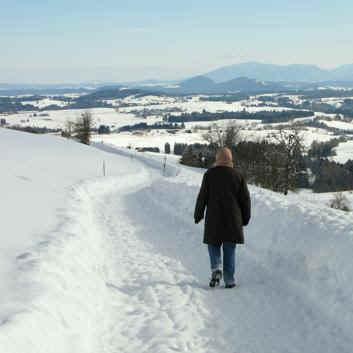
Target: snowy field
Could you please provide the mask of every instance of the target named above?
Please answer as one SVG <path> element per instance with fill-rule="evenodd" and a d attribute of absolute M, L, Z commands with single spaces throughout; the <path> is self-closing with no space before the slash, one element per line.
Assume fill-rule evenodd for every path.
<path fill-rule="evenodd" d="M 207 130 L 199 129 L 200 126 L 204 128 L 208 126 L 212 126 L 215 122 L 201 124 L 195 123 L 188 124 L 187 128 L 191 129 L 191 133 L 186 133 L 184 129 L 174 134 L 169 133 L 165 130 L 152 130 L 150 131 L 114 133 L 107 135 L 94 135 L 93 140 L 97 142 L 102 142 L 111 144 L 117 147 L 129 147 L 133 148 L 142 147 L 158 147 L 163 153 L 167 141 L 173 149 L 174 143 L 184 143 L 188 144 L 197 143 L 207 144 L 203 137 Z M 273 135 L 279 132 L 274 129 L 263 130 L 258 126 L 256 127 L 253 122 L 251 124 L 244 122 L 237 123 L 242 127 L 239 138 L 249 141 L 260 141 L 264 139 L 273 140 Z M 313 141 L 325 142 L 330 140 L 335 137 L 329 132 L 325 130 L 316 128 L 309 128 L 301 133 L 304 144 L 308 149 Z M 344 149 L 346 152 L 342 159 L 349 158 L 353 159 L 353 150 L 348 146 Z M 230 122 L 226 120 L 224 121 L 218 121 L 217 125 L 221 127 L 227 127 Z M 341 150 L 336 153 L 339 155 Z"/>
<path fill-rule="evenodd" d="M 351 279 L 353 275 L 353 221 L 350 213 L 334 210 L 306 195 L 292 194 L 287 197 L 256 187 L 250 187 L 253 208 L 251 224 L 246 229 L 246 245 L 237 248 L 237 289 L 208 289 L 209 269 L 206 249 L 202 242 L 202 226 L 193 223 L 193 210 L 203 171 L 178 165 L 176 156 L 169 156 L 166 170 L 162 171 L 163 155 L 139 154 L 100 143 L 90 147 L 52 136 L 38 136 L 0 129 L 0 146 L 2 165 L 0 210 L 3 214 L 0 283 L 0 353 L 106 353 L 125 352 L 166 353 L 170 352 L 217 353 L 284 353 L 351 353 L 353 344 L 353 287 Z M 102 176 L 104 160 L 106 176 Z"/>
<path fill-rule="evenodd" d="M 351 123 L 340 121 L 328 121 L 324 120 L 326 121 L 319 121 L 330 127 L 336 128 L 336 129 L 352 131 L 353 133 L 353 125 L 352 121 Z"/>
<path fill-rule="evenodd" d="M 122 173 L 117 166 L 109 161 L 115 160 L 112 156 L 92 148 L 63 139 L 45 135 L 38 136 L 31 134 L 20 133 L 0 128 L 0 150 L 2 166 L 0 211 L 2 215 L 2 234 L 3 238 L 0 250 L 0 263 L 1 273 L 0 290 L 1 294 L 0 309 L 0 321 L 5 320 L 8 315 L 24 310 L 27 305 L 25 299 L 35 294 L 38 289 L 35 283 L 27 283 L 22 275 L 38 262 L 36 256 L 31 249 L 38 254 L 47 250 L 49 242 L 57 237 L 56 233 L 65 219 L 65 210 L 69 197 L 73 192 L 75 185 L 83 179 L 93 179 L 101 176 L 103 172 L 103 160 L 110 164 L 110 173 Z M 62 241 L 70 236 L 64 234 Z"/>
<path fill-rule="evenodd" d="M 349 159 L 352 160 L 353 160 L 353 141 L 346 141 L 348 142 L 341 143 L 335 148 L 336 154 L 336 156 L 332 157 L 332 159 L 339 163 L 346 163 Z"/>
<path fill-rule="evenodd" d="M 16 125 L 54 128 L 64 128 L 66 121 L 75 121 L 82 113 L 87 111 L 91 112 L 97 126 L 102 124 L 108 125 L 112 128 L 117 128 L 122 126 L 144 122 L 151 124 L 162 121 L 162 114 L 145 119 L 142 117 L 136 117 L 134 113 L 147 109 L 162 110 L 167 110 L 176 115 L 180 115 L 180 110 L 185 113 L 200 112 L 205 110 L 213 113 L 227 111 L 240 111 L 245 110 L 249 112 L 266 111 L 282 111 L 291 109 L 280 107 L 257 107 L 251 105 L 259 103 L 255 100 L 244 101 L 232 103 L 203 101 L 197 96 L 192 96 L 185 98 L 180 98 L 151 96 L 141 97 L 130 96 L 123 99 L 113 100 L 105 100 L 105 102 L 112 104 L 118 108 L 66 109 L 68 110 L 33 112 L 25 112 L 3 116 L 5 117 L 10 125 Z M 60 106 L 68 105 L 64 102 L 55 100 L 55 98 L 48 98 L 37 101 L 24 102 L 32 104 L 37 107 L 42 108 L 51 104 L 57 104 Z M 47 117 L 41 117 L 37 115 L 44 113 L 50 115 Z M 129 104 L 129 107 L 119 107 L 120 104 Z M 32 116 L 37 113 L 36 117 Z"/>
<path fill-rule="evenodd" d="M 126 112 L 137 109 L 141 110 L 146 108 L 161 109 L 181 109 L 184 113 L 201 112 L 205 110 L 213 113 L 227 111 L 241 111 L 244 109 L 249 112 L 266 111 L 281 111 L 292 110 L 292 109 L 283 107 L 273 106 L 258 107 L 256 106 L 262 102 L 257 101 L 256 97 L 252 97 L 248 100 L 244 100 L 237 102 L 232 102 L 212 101 L 202 100 L 201 98 L 207 98 L 207 96 L 194 95 L 185 98 L 153 97 L 155 96 L 139 97 L 128 97 L 123 99 L 122 102 L 135 105 L 131 108 L 120 108 Z"/>
<path fill-rule="evenodd" d="M 147 132 L 135 133 L 125 132 L 116 134 L 102 135 L 94 135 L 93 140 L 97 142 L 102 142 L 106 143 L 111 144 L 117 147 L 127 147 L 135 149 L 141 147 L 158 147 L 162 153 L 165 148 L 165 143 L 169 143 L 173 152 L 173 147 L 175 143 L 185 143 L 189 144 L 196 143 L 206 143 L 202 136 L 206 132 L 191 133 L 191 134 L 183 132 L 183 131 L 176 134 L 170 134 L 165 130 L 152 130 L 151 132 Z"/>
<path fill-rule="evenodd" d="M 109 108 L 94 108 L 92 109 L 76 109 L 52 111 L 45 112 L 50 115 L 46 117 L 38 116 L 38 112 L 36 117 L 32 116 L 37 112 L 26 112 L 5 116 L 8 123 L 12 125 L 16 125 L 40 127 L 46 127 L 54 129 L 59 128 L 65 128 L 66 122 L 71 121 L 75 122 L 84 112 L 91 112 L 96 128 L 100 125 L 107 125 L 114 129 L 125 125 L 136 124 L 142 122 L 146 122 L 146 119 L 142 118 L 137 118 L 133 113 L 116 112 L 115 109 Z M 161 120 L 161 119 L 148 119 L 149 123 L 153 123 Z"/>
<path fill-rule="evenodd" d="M 353 99 L 353 97 L 336 98 L 332 97 L 334 98 L 321 98 L 321 102 L 332 105 L 337 108 L 339 108 L 343 105 L 344 101 L 344 100 L 349 99 Z"/>
<path fill-rule="evenodd" d="M 184 97 L 150 96 L 143 97 L 131 96 L 121 99 L 106 101 L 116 106 L 116 108 L 101 108 L 65 110 L 37 112 L 24 112 L 16 114 L 0 116 L 10 124 L 15 125 L 37 127 L 45 127 L 53 129 L 65 129 L 67 122 L 74 122 L 85 112 L 89 111 L 92 115 L 95 127 L 102 125 L 108 125 L 114 133 L 108 136 L 94 136 L 95 141 L 110 143 L 118 147 L 158 147 L 162 152 L 167 141 L 172 147 L 176 143 L 205 143 L 203 137 L 207 128 L 215 124 L 224 128 L 233 123 L 242 127 L 241 138 L 246 140 L 257 141 L 270 138 L 276 132 L 275 128 L 279 125 L 290 126 L 292 122 L 284 124 L 263 124 L 259 121 L 239 120 L 234 121 L 224 120 L 205 122 L 191 122 L 185 124 L 185 130 L 178 131 L 174 134 L 169 133 L 165 130 L 155 130 L 131 133 L 127 132 L 119 133 L 114 132 L 122 126 L 131 125 L 144 122 L 149 125 L 162 122 L 164 112 L 175 114 L 208 111 L 213 113 L 227 111 L 243 111 L 254 112 L 262 110 L 288 110 L 288 108 L 280 107 L 260 107 L 255 105 L 260 103 L 254 95 L 250 99 L 232 103 L 203 101 L 206 96 L 197 95 Z M 306 128 L 302 133 L 304 145 L 308 149 L 313 141 L 326 142 L 336 137 L 332 132 L 321 128 Z M 316 112 L 314 117 L 321 117 L 325 120 L 318 120 L 330 128 L 340 129 L 353 132 L 353 123 L 332 120 L 335 116 L 331 114 L 325 114 Z M 344 163 L 349 159 L 353 159 L 353 151 L 350 141 L 346 143 L 341 143 L 336 150 L 337 155 L 334 160 Z M 55 102 L 55 97 L 49 97 L 34 103 L 43 105 Z M 139 115 L 143 109 L 151 109 L 156 111 L 146 118 Z M 312 118 L 299 118 L 292 121 L 296 122 L 314 119 Z M 294 99 L 295 95 L 287 97 Z M 127 103 L 127 107 L 120 106 Z M 42 113 L 49 116 L 40 116 Z"/>
<path fill-rule="evenodd" d="M 64 101 L 53 99 L 55 98 L 48 98 L 50 97 L 42 99 L 35 101 L 26 101 L 21 103 L 24 105 L 29 104 L 39 108 L 42 109 L 51 105 L 56 105 L 60 107 L 63 107 L 69 104 L 69 103 Z"/>

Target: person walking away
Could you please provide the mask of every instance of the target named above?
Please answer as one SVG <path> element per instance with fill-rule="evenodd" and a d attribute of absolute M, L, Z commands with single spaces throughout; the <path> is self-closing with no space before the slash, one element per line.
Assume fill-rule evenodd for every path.
<path fill-rule="evenodd" d="M 237 244 L 244 244 L 244 237 L 243 226 L 246 226 L 249 222 L 251 214 L 251 201 L 247 185 L 244 178 L 238 170 L 234 168 L 233 163 L 232 153 L 229 148 L 223 147 L 217 151 L 215 164 L 204 174 L 201 187 L 198 195 L 195 207 L 194 218 L 196 224 L 200 222 L 204 217 L 205 208 L 206 212 L 203 242 L 208 245 L 208 249 L 212 274 L 211 276 L 210 287 L 214 287 L 219 285 L 223 275 L 225 288 L 232 288 L 236 286 L 234 275 L 235 275 L 235 252 Z M 223 274 L 222 267 L 221 246 L 223 249 Z"/>

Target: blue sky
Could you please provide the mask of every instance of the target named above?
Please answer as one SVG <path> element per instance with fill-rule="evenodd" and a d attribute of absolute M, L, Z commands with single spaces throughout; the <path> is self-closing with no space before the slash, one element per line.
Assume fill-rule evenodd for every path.
<path fill-rule="evenodd" d="M 10 1 L 0 0 L 0 44 L 1 50 L 0 82 L 17 83 L 54 83 L 92 81 L 127 81 L 147 79 L 178 79 L 206 72 L 219 67 L 249 61 L 280 64 L 313 64 L 328 68 L 353 62 L 353 1 L 302 0 L 230 1 L 188 0 L 171 1 L 163 0 L 136 1 L 104 0 L 98 1 L 84 0 L 16 0 Z"/>

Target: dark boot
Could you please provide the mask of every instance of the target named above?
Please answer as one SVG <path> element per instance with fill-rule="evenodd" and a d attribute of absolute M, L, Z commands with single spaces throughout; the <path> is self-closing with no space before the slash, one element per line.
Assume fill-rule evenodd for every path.
<path fill-rule="evenodd" d="M 232 288 L 236 287 L 236 284 L 235 283 L 231 283 L 229 284 L 225 284 L 225 288 Z"/>
<path fill-rule="evenodd" d="M 220 281 L 222 278 L 222 271 L 220 270 L 216 270 L 212 272 L 211 282 L 210 280 L 209 286 L 212 287 L 212 288 L 220 285 Z"/>

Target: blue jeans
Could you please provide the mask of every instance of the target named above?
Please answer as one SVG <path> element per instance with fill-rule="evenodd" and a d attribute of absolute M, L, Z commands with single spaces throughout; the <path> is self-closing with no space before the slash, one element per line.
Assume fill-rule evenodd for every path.
<path fill-rule="evenodd" d="M 227 284 L 231 284 L 235 283 L 234 275 L 235 271 L 235 254 L 236 244 L 231 242 L 223 242 L 223 272 L 224 282 Z M 221 249 L 222 243 L 216 245 L 214 244 L 208 244 L 208 250 L 210 259 L 211 269 L 212 272 L 216 270 L 221 270 L 222 261 L 221 254 Z"/>

